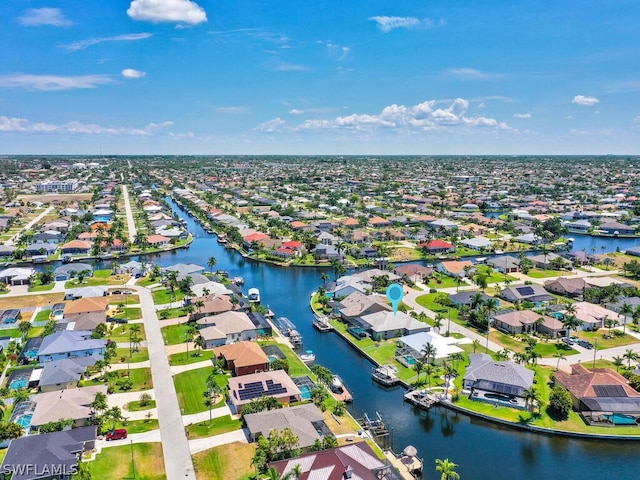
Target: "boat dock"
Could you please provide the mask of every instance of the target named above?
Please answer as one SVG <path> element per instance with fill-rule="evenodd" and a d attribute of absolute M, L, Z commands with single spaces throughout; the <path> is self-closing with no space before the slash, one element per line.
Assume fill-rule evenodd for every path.
<path fill-rule="evenodd" d="M 347 389 L 344 384 L 342 380 L 338 375 L 334 375 L 332 381 L 330 385 L 330 392 L 335 399 L 339 401 L 343 401 L 348 403 L 353 401 L 353 397 Z"/>
<path fill-rule="evenodd" d="M 404 400 L 414 405 L 426 410 L 440 401 L 435 395 L 424 390 L 413 390 L 404 394 Z"/>
<path fill-rule="evenodd" d="M 330 332 L 334 330 L 334 328 L 329 322 L 329 321 L 327 317 L 322 317 L 316 316 L 316 318 L 313 322 L 313 326 L 319 331 L 322 333 L 325 333 Z"/>
<path fill-rule="evenodd" d="M 372 369 L 372 378 L 377 382 L 387 386 L 397 385 L 400 381 L 399 377 L 397 377 L 397 368 L 391 365 L 382 365 L 382 366 Z"/>

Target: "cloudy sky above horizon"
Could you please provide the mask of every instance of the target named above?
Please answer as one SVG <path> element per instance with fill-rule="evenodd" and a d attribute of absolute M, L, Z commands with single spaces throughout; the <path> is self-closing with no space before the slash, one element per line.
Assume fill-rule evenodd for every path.
<path fill-rule="evenodd" d="M 639 154 L 640 138 L 640 3 L 629 0 L 606 2 L 592 0 L 551 2 L 520 0 L 508 2 L 447 0 L 393 2 L 377 0 L 346 2 L 328 1 L 98 0 L 83 2 L 67 0 L 6 0 L 0 3 L 4 27 L 0 33 L 0 154 L 527 154 Z"/>

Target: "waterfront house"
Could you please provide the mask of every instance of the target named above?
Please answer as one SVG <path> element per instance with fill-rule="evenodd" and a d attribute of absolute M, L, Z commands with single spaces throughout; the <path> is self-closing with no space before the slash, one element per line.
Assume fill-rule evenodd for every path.
<path fill-rule="evenodd" d="M 85 277 L 93 277 L 93 268 L 90 264 L 80 263 L 71 263 L 62 265 L 56 268 L 53 273 L 55 281 L 67 281 L 77 276 L 79 272 L 84 272 Z"/>
<path fill-rule="evenodd" d="M 269 370 L 270 360 L 257 343 L 253 342 L 243 341 L 242 342 L 226 345 L 219 346 L 214 348 L 214 353 L 216 357 L 224 360 L 227 368 L 235 376 L 239 376 L 261 372 Z"/>
<path fill-rule="evenodd" d="M 474 264 L 470 261 L 445 261 L 437 263 L 436 268 L 437 271 L 452 277 L 459 277 L 472 276 L 475 272 Z"/>
<path fill-rule="evenodd" d="M 13 256 L 17 248 L 13 246 L 7 245 L 0 245 L 0 257 L 4 258 L 11 257 Z"/>
<path fill-rule="evenodd" d="M 597 262 L 596 256 L 580 250 L 576 251 L 571 251 L 566 254 L 567 258 L 577 265 L 591 265 Z"/>
<path fill-rule="evenodd" d="M 545 282 L 544 287 L 547 291 L 563 296 L 573 298 L 577 298 L 581 297 L 587 285 L 583 278 L 570 278 L 560 277 L 554 280 L 549 280 Z"/>
<path fill-rule="evenodd" d="M 493 325 L 495 328 L 510 334 L 530 333 L 535 331 L 555 337 L 559 335 L 564 334 L 566 330 L 558 319 L 529 310 L 517 310 L 499 314 L 493 317 Z"/>
<path fill-rule="evenodd" d="M 634 235 L 636 230 L 635 226 L 626 225 L 612 220 L 601 224 L 598 228 L 599 231 L 607 235 L 611 235 L 615 236 L 620 235 Z"/>
<path fill-rule="evenodd" d="M 564 258 L 550 251 L 549 253 L 538 255 L 528 257 L 535 267 L 542 269 L 557 269 L 556 264 L 564 266 L 568 266 L 570 262 Z"/>
<path fill-rule="evenodd" d="M 147 237 L 146 241 L 151 247 L 156 248 L 163 248 L 171 245 L 171 238 L 164 235 L 154 234 Z"/>
<path fill-rule="evenodd" d="M 423 281 L 431 276 L 434 271 L 432 267 L 426 267 L 422 265 L 418 264 L 406 264 L 395 267 L 394 272 L 401 277 L 408 279 L 414 283 Z"/>
<path fill-rule="evenodd" d="M 257 442 L 260 436 L 268 437 L 269 433 L 274 429 L 281 432 L 287 427 L 298 438 L 297 448 L 308 449 L 318 440 L 322 441 L 324 437 L 333 435 L 325 422 L 323 413 L 312 403 L 245 415 L 244 419 L 252 442 Z"/>
<path fill-rule="evenodd" d="M 379 295 L 366 295 L 359 292 L 355 292 L 334 304 L 334 311 L 339 313 L 343 320 L 347 321 L 357 317 L 383 311 L 392 311 L 391 306 L 386 303 L 385 298 Z"/>
<path fill-rule="evenodd" d="M 501 292 L 500 297 L 512 303 L 527 301 L 536 304 L 550 303 L 554 299 L 541 285 L 535 284 L 530 285 L 518 286 L 511 286 L 504 288 Z"/>
<path fill-rule="evenodd" d="M 595 368 L 589 369 L 580 364 L 571 365 L 571 373 L 560 371 L 555 372 L 552 377 L 555 384 L 560 385 L 568 391 L 571 397 L 573 409 L 593 421 L 599 422 L 606 421 L 614 424 L 623 424 L 614 422 L 615 414 L 621 415 L 620 420 L 632 420 L 625 425 L 636 425 L 635 419 L 640 415 L 640 393 L 634 390 L 623 376 L 610 369 Z"/>
<path fill-rule="evenodd" d="M 26 480 L 71 479 L 77 471 L 77 466 L 84 452 L 94 451 L 97 434 L 97 426 L 87 426 L 74 429 L 36 435 L 29 435 L 12 440 L 0 469 L 5 476 L 12 472 L 11 480 Z"/>
<path fill-rule="evenodd" d="M 607 319 L 618 322 L 618 324 L 623 324 L 625 320 L 624 316 L 601 306 L 587 302 L 579 302 L 572 304 L 576 312 L 575 314 L 576 318 L 582 322 L 582 330 L 593 331 L 604 327 Z"/>
<path fill-rule="evenodd" d="M 398 474 L 395 469 L 380 459 L 366 442 L 359 442 L 332 449 L 323 450 L 304 454 L 298 457 L 269 463 L 269 466 L 275 468 L 278 473 L 278 478 L 291 471 L 299 464 L 302 469 L 302 475 L 301 480 L 344 480 L 348 479 L 361 480 L 400 480 L 404 478 Z"/>
<path fill-rule="evenodd" d="M 520 261 L 517 258 L 507 255 L 502 256 L 490 259 L 487 260 L 487 264 L 491 266 L 495 270 L 505 274 L 514 273 L 519 271 L 519 265 Z"/>
<path fill-rule="evenodd" d="M 88 356 L 96 356 L 104 354 L 106 347 L 106 340 L 92 339 L 90 331 L 77 331 L 63 330 L 44 337 L 41 345 L 38 351 L 38 361 L 41 363 L 61 359 Z"/>
<path fill-rule="evenodd" d="M 372 285 L 376 277 L 387 277 L 389 282 L 394 282 L 400 279 L 400 277 L 394 273 L 390 271 L 374 268 L 352 274 L 352 278 L 361 279 L 362 283 Z"/>
<path fill-rule="evenodd" d="M 180 263 L 165 268 L 165 272 L 175 272 L 179 278 L 183 278 L 190 275 L 198 273 L 203 273 L 206 267 L 195 264 L 188 264 Z"/>
<path fill-rule="evenodd" d="M 108 286 L 86 286 L 66 290 L 64 300 L 76 300 L 81 298 L 98 297 L 102 297 L 108 294 Z"/>
<path fill-rule="evenodd" d="M 423 361 L 423 355 L 422 350 L 426 344 L 431 344 L 435 349 L 435 354 L 432 358 L 433 362 L 440 364 L 447 360 L 451 355 L 464 352 L 461 348 L 457 346 L 460 340 L 454 337 L 445 337 L 432 331 L 424 331 L 414 334 L 403 336 L 398 339 L 398 347 L 396 351 L 395 356 L 398 361 L 406 366 L 410 367 L 417 361 Z"/>
<path fill-rule="evenodd" d="M 351 320 L 351 324 L 361 328 L 369 333 L 374 340 L 386 339 L 428 331 L 430 327 L 426 324 L 401 311 L 394 312 L 390 311 L 381 311 L 357 317 Z"/>
<path fill-rule="evenodd" d="M 36 429 L 45 424 L 67 418 L 72 419 L 75 427 L 80 427 L 86 425 L 93 415 L 90 405 L 94 400 L 97 393 L 107 393 L 107 385 L 98 385 L 72 389 L 58 390 L 34 395 L 30 398 L 35 404 L 31 425 L 32 429 Z"/>
<path fill-rule="evenodd" d="M 440 229 L 448 231 L 454 230 L 458 228 L 458 224 L 454 222 L 447 219 L 439 219 L 429 223 L 430 228 L 435 230 L 436 229 Z"/>
<path fill-rule="evenodd" d="M 92 242 L 80 240 L 73 240 L 66 243 L 61 247 L 61 252 L 63 255 L 66 254 L 75 255 L 73 254 L 84 255 L 89 255 L 92 248 Z"/>
<path fill-rule="evenodd" d="M 355 292 L 366 294 L 367 290 L 370 290 L 370 286 L 365 286 L 363 283 L 361 278 L 350 275 L 342 277 L 337 280 L 335 288 L 332 290 L 333 298 L 337 300 L 344 298 L 350 295 Z"/>
<path fill-rule="evenodd" d="M 241 413 L 243 406 L 258 398 L 265 396 L 275 397 L 282 405 L 287 405 L 292 402 L 297 402 L 301 400 L 299 388 L 291 379 L 284 370 L 276 370 L 274 371 L 264 372 L 245 375 L 238 377 L 229 378 L 228 385 L 230 407 L 233 413 L 237 414 Z"/>
<path fill-rule="evenodd" d="M 490 240 L 484 237 L 479 236 L 473 238 L 467 239 L 463 239 L 460 243 L 469 248 L 476 250 L 487 250 L 491 249 L 492 244 Z"/>
<path fill-rule="evenodd" d="M 246 340 L 255 340 L 257 336 L 256 330 L 253 323 L 244 312 L 229 311 L 218 315 L 204 317 L 196 321 L 200 328 L 199 333 L 205 341 L 205 349 L 211 349 L 223 345 Z"/>
<path fill-rule="evenodd" d="M 534 372 L 521 365 L 511 361 L 495 361 L 488 355 L 483 353 L 469 355 L 470 363 L 466 370 L 463 380 L 463 386 L 464 390 L 472 391 L 481 391 L 487 393 L 493 393 L 516 397 L 522 397 L 525 390 L 532 386 L 534 378 Z M 472 394 L 471 399 L 475 398 Z"/>
<path fill-rule="evenodd" d="M 38 255 L 54 255 L 58 248 L 58 244 L 55 242 L 48 242 L 38 241 L 40 242 L 33 243 L 29 245 L 25 248 L 26 253 L 31 256 Z"/>
<path fill-rule="evenodd" d="M 448 242 L 442 240 L 436 239 L 428 242 L 424 242 L 417 245 L 420 249 L 427 251 L 430 254 L 437 254 L 450 253 L 455 252 L 455 246 Z"/>

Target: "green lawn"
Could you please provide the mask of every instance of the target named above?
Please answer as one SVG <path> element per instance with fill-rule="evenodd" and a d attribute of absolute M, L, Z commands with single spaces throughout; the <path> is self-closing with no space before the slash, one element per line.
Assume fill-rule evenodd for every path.
<path fill-rule="evenodd" d="M 72 279 L 66 282 L 65 283 L 65 289 L 72 288 L 83 286 L 106 286 L 110 283 L 107 278 L 99 277 L 85 277 L 81 285 L 77 278 Z"/>
<path fill-rule="evenodd" d="M 109 338 L 113 341 L 118 342 L 129 342 L 129 334 L 132 324 L 126 324 L 124 325 L 120 325 L 114 328 Z M 136 334 L 144 340 L 146 338 L 145 333 L 145 329 L 143 324 L 135 324 L 140 328 L 140 332 Z"/>
<path fill-rule="evenodd" d="M 153 300 L 156 305 L 174 303 L 182 300 L 185 296 L 179 291 L 175 289 L 172 299 L 170 292 L 166 289 L 162 288 L 157 290 L 152 291 L 152 296 Z"/>
<path fill-rule="evenodd" d="M 7 336 L 14 338 L 18 338 L 22 335 L 19 329 L 15 328 L 11 328 L 13 329 L 8 329 L 0 330 L 1 335 L 6 337 Z"/>
<path fill-rule="evenodd" d="M 134 392 L 147 390 L 153 388 L 153 385 L 150 368 L 132 368 L 130 371 L 130 378 L 133 383 L 133 387 L 129 391 Z M 119 381 L 127 378 L 127 370 L 120 370 L 119 372 L 120 376 L 118 381 L 117 381 L 114 389 L 114 393 L 121 393 L 125 391 L 117 384 Z M 95 378 L 90 380 L 83 380 L 80 382 L 81 386 L 86 386 L 103 385 L 106 383 Z"/>
<path fill-rule="evenodd" d="M 48 321 L 51 313 L 51 310 L 40 310 L 33 320 L 31 321 L 36 322 Z"/>
<path fill-rule="evenodd" d="M 566 271 L 554 270 L 545 270 L 533 268 L 525 275 L 531 276 L 530 277 L 539 279 L 542 278 L 556 277 L 560 276 L 564 273 L 568 273 Z"/>
<path fill-rule="evenodd" d="M 266 345 L 277 345 L 282 351 L 285 355 L 289 365 L 289 370 L 288 372 L 289 376 L 294 377 L 306 375 L 310 375 L 310 370 L 304 362 L 287 346 L 283 344 L 276 343 L 275 341 L 265 341 L 260 343 L 261 346 Z"/>
<path fill-rule="evenodd" d="M 126 405 L 126 411 L 134 412 L 135 411 L 141 411 L 148 410 L 152 409 L 156 407 L 156 401 L 154 400 L 149 400 L 147 404 L 144 406 L 141 405 L 139 400 L 134 401 L 130 402 Z"/>
<path fill-rule="evenodd" d="M 169 364 L 173 366 L 176 365 L 185 365 L 200 362 L 206 360 L 212 359 L 214 356 L 212 350 L 195 351 L 177 353 L 169 356 Z"/>
<path fill-rule="evenodd" d="M 174 307 L 170 308 L 158 310 L 157 315 L 160 320 L 171 319 L 181 317 L 186 317 L 189 313 L 182 307 Z"/>
<path fill-rule="evenodd" d="M 242 421 L 238 419 L 232 419 L 230 415 L 225 416 L 212 419 L 211 423 L 207 421 L 195 424 L 191 424 L 186 427 L 189 439 L 203 438 L 230 432 L 240 429 L 242 426 Z"/>
<path fill-rule="evenodd" d="M 492 269 L 491 275 L 489 275 L 487 280 L 489 284 L 494 283 L 500 283 L 505 281 L 505 276 L 504 274 Z M 476 268 L 478 273 L 488 273 L 489 267 L 485 265 L 478 265 Z M 506 279 L 516 282 L 517 278 L 506 274 Z"/>
<path fill-rule="evenodd" d="M 142 278 L 138 280 L 136 284 L 139 286 L 146 287 L 156 284 L 160 283 L 161 279 L 157 277 L 153 279 L 150 279 L 152 278 L 148 276 Z"/>
<path fill-rule="evenodd" d="M 540 339 L 539 340 L 534 349 L 538 353 L 544 357 L 551 357 L 556 353 L 560 352 L 567 356 L 579 353 L 574 349 L 561 342 L 546 342 Z M 518 338 L 508 335 L 496 330 L 492 330 L 490 334 L 490 340 L 491 340 L 514 352 L 524 353 L 527 346 L 527 343 L 519 340 Z"/>
<path fill-rule="evenodd" d="M 162 335 L 166 345 L 173 345 L 185 342 L 185 334 L 187 330 L 188 326 L 185 322 L 182 324 L 172 325 L 161 328 Z"/>
<path fill-rule="evenodd" d="M 94 461 L 89 463 L 92 480 L 134 479 L 131 451 L 133 447 L 133 459 L 135 463 L 135 478 L 139 480 L 166 480 L 166 475 L 164 467 L 162 443 L 137 443 L 132 445 L 126 445 L 104 448 Z"/>
<path fill-rule="evenodd" d="M 131 363 L 141 362 L 149 360 L 148 348 L 144 347 L 139 347 L 138 350 L 140 351 L 133 351 L 130 356 L 129 348 L 119 348 L 117 349 L 115 358 L 113 359 L 111 363 L 127 363 L 128 360 Z M 120 360 L 124 359 L 124 361 Z"/>
<path fill-rule="evenodd" d="M 458 312 L 456 308 L 452 307 L 443 307 L 435 302 L 435 300 L 439 294 L 437 293 L 432 293 L 428 294 L 422 295 L 416 298 L 416 302 L 421 306 L 430 310 L 436 313 L 441 313 L 446 319 L 451 318 L 451 320 L 464 325 L 464 322 L 458 321 Z M 443 328 L 447 329 L 446 328 L 446 322 L 443 322 Z"/>
<path fill-rule="evenodd" d="M 127 429 L 128 434 L 144 433 L 159 429 L 158 419 L 145 419 L 143 420 L 128 420 L 116 423 L 116 429 L 123 428 Z M 101 432 L 103 435 L 110 431 L 113 425 L 109 421 L 108 424 L 102 426 Z M 127 412 L 126 410 L 122 412 L 124 417 L 127 417 Z"/>
<path fill-rule="evenodd" d="M 203 394 L 206 390 L 206 379 L 213 370 L 213 368 L 208 367 L 188 371 L 175 375 L 174 380 L 175 389 L 178 397 L 179 404 L 184 414 L 190 414 L 202 412 L 207 410 L 204 404 Z M 216 376 L 216 381 L 221 387 L 226 388 L 228 381 L 228 377 L 223 374 Z M 224 402 L 224 398 L 213 407 L 221 406 Z"/>
<path fill-rule="evenodd" d="M 430 288 L 437 288 L 435 289 L 457 287 L 457 284 L 454 278 L 440 273 L 435 273 L 429 280 L 426 285 Z M 468 285 L 468 282 L 463 282 L 460 286 Z"/>
<path fill-rule="evenodd" d="M 609 330 L 605 328 L 594 331 L 579 331 L 576 336 L 582 339 L 590 341 L 594 346 L 597 339 L 597 346 L 598 350 L 634 344 L 639 342 L 638 339 L 628 334 L 620 335 L 614 335 L 610 338 L 604 338 L 609 336 Z"/>
<path fill-rule="evenodd" d="M 112 314 L 113 318 L 132 320 L 141 319 L 142 317 L 142 312 L 141 308 L 137 307 L 130 307 L 124 309 L 113 315 Z"/>
<path fill-rule="evenodd" d="M 31 292 L 39 292 L 48 291 L 52 290 L 55 286 L 54 282 L 48 284 L 42 285 L 39 280 L 38 280 L 29 285 L 28 291 Z"/>
<path fill-rule="evenodd" d="M 255 479 L 255 470 L 251 465 L 252 458 L 256 449 L 255 443 L 248 444 L 244 443 L 235 442 L 230 444 L 219 446 L 193 455 L 194 465 L 198 480 L 218 480 L 222 479 L 247 480 Z"/>

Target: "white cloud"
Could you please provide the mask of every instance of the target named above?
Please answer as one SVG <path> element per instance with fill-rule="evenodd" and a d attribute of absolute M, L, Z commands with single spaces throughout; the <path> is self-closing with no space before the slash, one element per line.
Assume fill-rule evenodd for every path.
<path fill-rule="evenodd" d="M 592 106 L 598 103 L 599 103 L 599 99 L 595 97 L 589 96 L 577 95 L 573 98 L 572 103 L 585 106 Z"/>
<path fill-rule="evenodd" d="M 413 17 L 383 16 L 373 16 L 368 19 L 377 23 L 379 28 L 385 33 L 387 33 L 398 28 L 405 28 L 409 29 L 418 28 L 429 28 L 433 26 L 433 21 L 427 18 L 421 20 L 417 18 Z M 444 22 L 441 20 L 439 25 L 443 26 Z"/>
<path fill-rule="evenodd" d="M 330 58 L 336 61 L 341 61 L 345 59 L 351 51 L 350 47 L 343 46 L 336 44 L 331 41 L 326 42 L 318 41 L 315 43 L 321 44 L 325 44 L 327 48 L 328 52 Z"/>
<path fill-rule="evenodd" d="M 386 107 L 378 114 L 353 114 L 346 116 L 341 116 L 331 120 L 319 119 L 313 119 L 303 122 L 297 129 L 329 129 L 370 130 L 380 128 L 403 130 L 429 130 L 449 128 L 466 128 L 485 127 L 514 132 L 518 131 L 495 119 L 482 116 L 468 116 L 469 101 L 458 97 L 447 108 L 437 108 L 438 101 L 430 100 L 411 107 L 394 104 Z"/>
<path fill-rule="evenodd" d="M 73 22 L 67 19 L 59 8 L 49 8 L 45 7 L 43 8 L 36 8 L 27 10 L 25 14 L 17 18 L 18 24 L 25 26 L 66 26 L 73 25 Z"/>
<path fill-rule="evenodd" d="M 146 33 L 125 34 L 111 37 L 95 38 L 74 42 L 63 47 L 69 51 L 75 51 L 87 48 L 90 46 L 101 43 L 106 42 L 135 41 L 139 40 L 146 39 L 152 36 L 154 34 L 145 32 Z"/>
<path fill-rule="evenodd" d="M 73 89 L 81 89 L 94 88 L 100 85 L 114 82 L 111 76 L 99 74 L 93 75 L 71 76 L 43 75 L 21 74 L 14 74 L 0 76 L 0 87 L 11 88 L 18 88 L 30 90 L 49 91 L 53 91 Z"/>
<path fill-rule="evenodd" d="M 286 62 L 277 62 L 273 65 L 272 70 L 277 71 L 291 72 L 294 71 L 308 71 L 311 69 L 307 66 L 298 64 L 294 64 Z"/>
<path fill-rule="evenodd" d="M 196 3 L 190 0 L 133 0 L 130 5 L 127 13 L 133 20 L 149 21 L 154 23 L 163 22 L 182 22 L 194 25 L 207 21 L 206 11 Z"/>
<path fill-rule="evenodd" d="M 142 128 L 120 127 L 104 127 L 97 124 L 85 124 L 80 122 L 74 121 L 59 125 L 40 122 L 30 122 L 29 120 L 20 118 L 11 118 L 4 116 L 0 116 L 0 132 L 48 133 L 71 134 L 85 134 L 94 135 L 105 134 L 118 135 L 149 136 L 153 135 L 168 127 L 172 126 L 174 122 L 168 121 L 159 124 L 151 123 Z"/>
<path fill-rule="evenodd" d="M 304 110 L 297 109 L 293 108 L 295 109 L 291 109 L 288 113 L 293 115 L 297 115 L 304 114 Z"/>
<path fill-rule="evenodd" d="M 516 113 L 513 115 L 515 118 L 522 119 L 528 119 L 532 117 L 530 113 Z"/>
<path fill-rule="evenodd" d="M 146 72 L 141 71 L 134 69 L 126 68 L 128 69 L 123 69 L 121 73 L 123 77 L 130 79 L 137 79 L 142 78 L 146 76 Z"/>
<path fill-rule="evenodd" d="M 456 68 L 454 69 L 450 69 L 446 71 L 447 75 L 461 79 L 484 80 L 489 80 L 501 78 L 503 77 L 503 75 L 494 73 L 482 72 L 473 68 Z"/>
<path fill-rule="evenodd" d="M 633 121 L 634 124 L 640 124 L 640 116 L 636 116 Z"/>
<path fill-rule="evenodd" d="M 283 126 L 287 123 L 278 117 L 276 118 L 262 123 L 257 126 L 254 130 L 265 132 L 276 132 L 280 130 L 282 126 Z"/>

